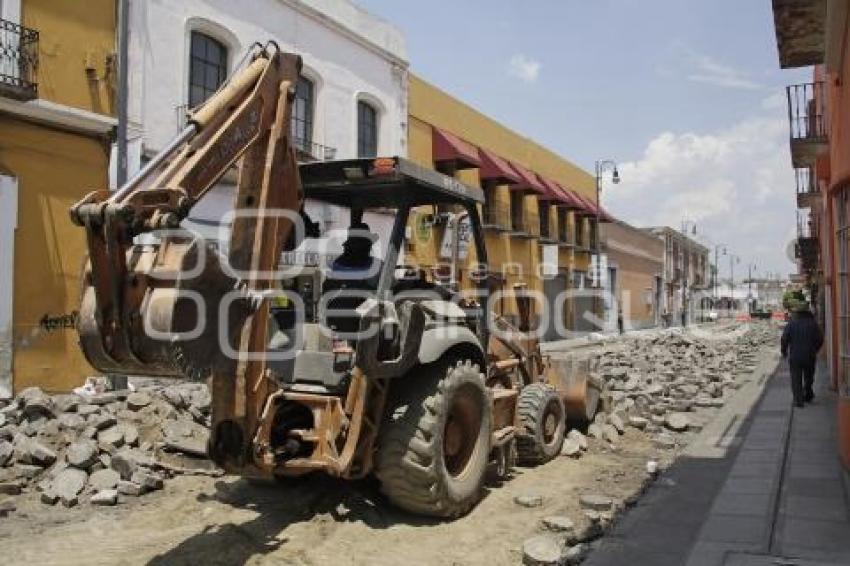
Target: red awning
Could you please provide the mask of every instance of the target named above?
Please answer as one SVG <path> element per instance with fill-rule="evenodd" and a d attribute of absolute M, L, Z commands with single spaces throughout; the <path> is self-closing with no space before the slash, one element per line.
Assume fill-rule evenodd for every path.
<path fill-rule="evenodd" d="M 521 181 L 520 177 L 507 161 L 494 153 L 482 148 L 478 148 L 478 153 L 480 160 L 480 164 L 479 177 L 481 181 L 489 181 L 498 184 L 515 184 Z"/>
<path fill-rule="evenodd" d="M 549 201 L 559 205 L 570 205 L 569 200 L 558 185 L 554 182 L 544 177 L 537 175 L 538 179 L 545 189 L 545 193 L 538 195 L 538 199 L 542 201 Z"/>
<path fill-rule="evenodd" d="M 556 184 L 563 198 L 560 205 L 571 210 L 581 211 L 586 208 L 585 204 L 580 201 L 573 191 L 566 188 L 559 184 Z"/>
<path fill-rule="evenodd" d="M 540 182 L 535 174 L 526 168 L 514 162 L 510 162 L 511 167 L 515 170 L 520 179 L 517 183 L 511 186 L 511 190 L 519 190 L 524 192 L 528 192 L 540 194 L 546 194 L 546 189 Z"/>
<path fill-rule="evenodd" d="M 435 163 L 446 162 L 451 162 L 455 169 L 466 169 L 479 167 L 481 163 L 479 157 L 477 147 L 446 131 L 432 126 L 432 142 L 433 160 Z"/>
<path fill-rule="evenodd" d="M 597 212 L 601 219 L 603 215 L 601 209 L 599 209 L 594 201 L 587 197 L 576 192 L 573 192 L 574 196 L 578 198 L 585 206 L 584 211 L 584 215 L 589 216 L 597 216 Z"/>

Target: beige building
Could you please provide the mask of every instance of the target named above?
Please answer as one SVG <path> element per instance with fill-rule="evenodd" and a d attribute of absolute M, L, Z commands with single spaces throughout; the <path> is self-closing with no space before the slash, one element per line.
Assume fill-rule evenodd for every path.
<path fill-rule="evenodd" d="M 646 228 L 647 232 L 662 240 L 664 248 L 663 288 L 661 310 L 662 318 L 666 316 L 668 324 L 675 325 L 696 322 L 696 314 L 700 306 L 700 302 L 709 288 L 708 268 L 709 264 L 709 249 L 684 233 L 667 226 Z"/>
<path fill-rule="evenodd" d="M 655 235 L 642 229 L 634 227 L 620 220 L 602 224 L 601 232 L 608 265 L 608 286 L 611 293 L 608 302 L 609 319 L 615 324 L 621 312 L 625 329 L 637 329 L 657 326 L 660 322 L 661 308 L 663 297 L 664 241 Z"/>

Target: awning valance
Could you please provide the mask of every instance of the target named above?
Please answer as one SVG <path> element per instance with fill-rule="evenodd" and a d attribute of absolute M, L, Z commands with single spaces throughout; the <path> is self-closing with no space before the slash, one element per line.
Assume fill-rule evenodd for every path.
<path fill-rule="evenodd" d="M 557 183 L 546 178 L 538 175 L 538 179 L 545 189 L 545 193 L 538 195 L 538 199 L 542 201 L 548 201 L 553 204 L 563 206 L 569 206 L 570 202 L 569 198 L 563 192 Z"/>
<path fill-rule="evenodd" d="M 521 181 L 520 177 L 507 161 L 489 150 L 478 148 L 478 153 L 480 160 L 479 177 L 482 182 L 487 181 L 497 184 L 515 184 Z"/>
<path fill-rule="evenodd" d="M 572 191 L 557 183 L 555 183 L 559 193 L 562 197 L 558 205 L 569 210 L 580 211 L 584 210 L 585 206 Z"/>
<path fill-rule="evenodd" d="M 450 163 L 455 170 L 466 169 L 479 167 L 481 163 L 479 157 L 478 150 L 475 146 L 444 130 L 432 126 L 432 145 L 433 161 L 436 163 Z"/>
<path fill-rule="evenodd" d="M 517 183 L 511 186 L 511 190 L 515 190 L 530 193 L 535 193 L 539 195 L 546 194 L 546 189 L 540 182 L 535 174 L 525 167 L 514 162 L 510 162 L 511 167 L 515 170 L 520 179 Z"/>

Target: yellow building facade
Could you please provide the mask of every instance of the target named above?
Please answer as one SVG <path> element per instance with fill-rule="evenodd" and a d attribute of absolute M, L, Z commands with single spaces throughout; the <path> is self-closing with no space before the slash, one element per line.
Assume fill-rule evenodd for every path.
<path fill-rule="evenodd" d="M 18 3 L 2 2 L 4 31 L 0 62 L 5 74 L 0 83 L 0 228 L 0 397 L 33 385 L 52 391 L 64 391 L 81 384 L 92 371 L 79 351 L 75 329 L 85 244 L 83 231 L 69 222 L 68 208 L 88 192 L 107 187 L 111 132 L 115 126 L 116 1 L 110 0 L 71 2 L 48 0 L 22 0 Z"/>
<path fill-rule="evenodd" d="M 562 287 L 575 289 L 588 271 L 595 234 L 595 216 L 588 211 L 596 199 L 594 177 L 558 155 L 490 118 L 412 74 L 409 85 L 408 157 L 418 164 L 452 174 L 464 183 L 484 188 L 487 201 L 482 210 L 490 272 L 501 278 L 502 289 L 508 292 L 517 285 L 544 294 L 549 290 L 543 272 L 543 247 L 549 246 L 547 263 L 553 264 L 551 252 L 557 248 L 557 276 L 564 280 Z M 553 190 L 565 189 L 591 202 L 589 207 L 561 206 L 563 202 L 550 200 L 551 195 L 516 190 L 517 184 L 495 184 L 482 178 L 481 169 L 468 162 L 461 168 L 443 167 L 434 149 L 446 137 L 464 152 L 485 152 L 498 160 L 535 177 L 538 182 L 556 186 Z M 422 229 L 427 219 L 433 219 L 432 211 L 420 210 L 412 215 L 408 251 L 405 262 L 429 269 L 445 261 L 439 254 L 445 226 L 437 224 L 428 229 Z M 506 300 L 496 303 L 496 309 L 509 316 L 515 314 L 514 301 Z M 468 273 L 462 267 L 460 281 L 462 287 L 469 287 Z M 471 249 L 466 268 L 476 259 Z M 571 312 L 564 313 L 568 328 Z"/>

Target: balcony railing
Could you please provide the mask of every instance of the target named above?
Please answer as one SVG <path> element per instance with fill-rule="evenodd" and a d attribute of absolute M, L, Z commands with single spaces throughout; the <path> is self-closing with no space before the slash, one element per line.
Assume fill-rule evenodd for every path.
<path fill-rule="evenodd" d="M 797 232 L 798 238 L 808 238 L 817 237 L 818 230 L 817 229 L 817 224 L 812 216 L 808 214 L 798 212 L 797 217 Z"/>
<path fill-rule="evenodd" d="M 816 177 L 811 168 L 796 168 L 795 174 L 797 193 L 797 208 L 811 208 L 816 202 L 820 195 Z"/>
<path fill-rule="evenodd" d="M 335 159 L 336 155 L 337 149 L 332 147 L 322 145 L 311 141 L 298 138 L 293 138 L 293 143 L 296 149 L 297 157 L 299 161 L 325 161 Z"/>
<path fill-rule="evenodd" d="M 0 95 L 20 100 L 31 100 L 38 97 L 38 88 L 36 74 L 38 63 L 39 32 L 4 19 L 0 19 Z"/>
<path fill-rule="evenodd" d="M 786 88 L 788 107 L 792 160 L 795 167 L 805 167 L 813 165 L 814 159 L 825 148 L 828 141 L 828 124 L 825 86 L 823 82 L 814 82 L 792 85 Z"/>
<path fill-rule="evenodd" d="M 510 222 L 510 216 L 508 207 L 502 203 L 493 201 L 488 201 L 483 205 L 482 224 L 485 229 L 503 231 L 507 231 L 511 229 Z"/>

